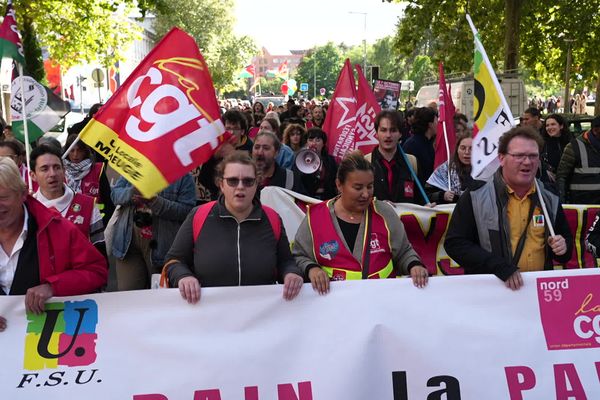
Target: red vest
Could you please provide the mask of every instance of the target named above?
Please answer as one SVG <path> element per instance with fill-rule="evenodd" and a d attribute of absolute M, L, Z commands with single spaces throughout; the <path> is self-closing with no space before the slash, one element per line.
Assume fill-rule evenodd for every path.
<path fill-rule="evenodd" d="M 66 212 L 65 218 L 74 223 L 77 228 L 84 233 L 85 237 L 89 237 L 89 233 L 93 212 L 95 200 L 93 197 L 85 195 L 79 193 L 75 193 L 74 197 Z"/>
<path fill-rule="evenodd" d="M 361 279 L 366 250 L 370 250 L 369 269 L 368 278 L 370 279 L 394 277 L 392 254 L 389 239 L 389 231 L 383 217 L 377 213 L 373 202 L 369 207 L 368 211 L 371 216 L 370 238 L 362 237 L 363 253 L 360 262 L 356 259 L 345 245 L 343 240 L 336 230 L 329 211 L 329 205 L 334 199 L 310 206 L 306 213 L 313 241 L 313 250 L 316 262 L 326 271 L 331 280 Z"/>
<path fill-rule="evenodd" d="M 85 195 L 93 197 L 99 200 L 99 185 L 100 177 L 102 173 L 104 165 L 101 161 L 93 164 L 88 174 L 82 179 L 80 187 L 81 193 Z"/>

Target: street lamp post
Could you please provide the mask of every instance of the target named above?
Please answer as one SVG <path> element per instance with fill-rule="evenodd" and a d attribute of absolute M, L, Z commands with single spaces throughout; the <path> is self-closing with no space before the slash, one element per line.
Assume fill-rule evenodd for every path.
<path fill-rule="evenodd" d="M 567 44 L 567 58 L 565 74 L 565 94 L 563 102 L 563 112 L 566 113 L 572 111 L 567 109 L 570 103 L 569 97 L 570 95 L 570 80 L 571 58 L 571 44 L 575 39 L 569 39 L 565 38 L 564 40 Z"/>
<path fill-rule="evenodd" d="M 313 99 L 317 98 L 316 97 L 316 80 L 317 82 L 316 75 L 316 46 L 313 55 L 313 95 Z"/>
<path fill-rule="evenodd" d="M 353 14 L 358 14 L 363 15 L 364 19 L 364 31 L 363 50 L 363 73 L 366 74 L 367 72 L 367 17 L 368 13 L 364 12 L 357 12 L 351 11 L 348 13 Z"/>

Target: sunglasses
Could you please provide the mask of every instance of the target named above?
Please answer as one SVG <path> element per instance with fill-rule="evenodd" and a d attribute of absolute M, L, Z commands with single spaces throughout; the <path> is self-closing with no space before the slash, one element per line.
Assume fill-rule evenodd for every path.
<path fill-rule="evenodd" d="M 227 184 L 230 187 L 234 187 L 232 188 L 238 187 L 239 184 L 241 180 L 241 182 L 244 187 L 250 187 L 254 186 L 256 182 L 256 178 L 242 178 L 242 179 L 235 177 L 223 178 L 223 179 Z"/>

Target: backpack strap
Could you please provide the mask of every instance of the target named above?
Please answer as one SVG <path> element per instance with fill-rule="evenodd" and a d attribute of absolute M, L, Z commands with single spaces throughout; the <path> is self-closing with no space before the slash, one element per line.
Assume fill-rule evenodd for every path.
<path fill-rule="evenodd" d="M 262 204 L 262 208 L 268 219 L 273 230 L 275 237 L 276 241 L 278 242 L 281 236 L 281 228 L 282 230 L 281 221 L 279 215 L 275 210 L 267 206 L 263 205 Z"/>
<path fill-rule="evenodd" d="M 201 206 L 197 209 L 193 219 L 193 240 L 195 241 L 197 238 L 208 215 L 216 203 L 216 201 L 211 201 Z"/>
<path fill-rule="evenodd" d="M 207 217 L 210 212 L 215 205 L 217 201 L 212 201 L 201 206 L 197 209 L 193 219 L 193 236 L 195 242 Z M 278 213 L 273 209 L 262 204 L 262 208 L 268 219 L 273 231 L 277 243 L 281 239 L 282 224 Z M 170 287 L 168 276 L 168 268 L 173 264 L 179 262 L 178 260 L 171 260 L 165 264 L 162 270 L 160 282 L 160 287 Z"/>

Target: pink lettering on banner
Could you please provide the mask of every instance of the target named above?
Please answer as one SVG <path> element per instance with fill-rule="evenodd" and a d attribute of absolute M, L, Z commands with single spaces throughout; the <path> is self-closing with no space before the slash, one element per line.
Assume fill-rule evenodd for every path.
<path fill-rule="evenodd" d="M 510 396 L 510 400 L 523 400 L 523 391 L 527 391 L 533 389 L 536 384 L 536 377 L 534 371 L 530 368 L 526 366 L 514 366 L 510 367 L 505 367 L 505 374 Z"/>
<path fill-rule="evenodd" d="M 584 275 L 568 277 L 542 278 L 537 279 L 538 298 L 541 320 L 546 340 L 548 350 L 557 350 L 591 348 L 600 347 L 600 275 Z"/>
<path fill-rule="evenodd" d="M 313 400 L 311 381 L 306 381 L 304 382 L 298 382 L 298 396 L 295 391 L 294 385 L 290 383 L 286 384 L 280 384 L 277 386 L 278 396 L 278 400 Z"/>
<path fill-rule="evenodd" d="M 438 213 L 430 215 L 430 222 L 428 232 L 424 230 L 420 219 L 415 214 L 403 214 L 401 217 L 407 236 L 413 248 L 420 257 L 430 274 L 437 275 L 439 266 L 442 273 L 446 275 L 455 275 L 465 273 L 462 267 L 452 268 L 449 260 L 444 264 L 442 259 L 438 261 L 438 248 L 443 245 L 443 238 L 446 232 L 450 216 L 448 213 Z"/>
<path fill-rule="evenodd" d="M 556 398 L 568 400 L 569 399 L 574 398 L 578 400 L 587 400 L 586 393 L 580 380 L 574 364 L 558 364 L 554 366 L 554 373 L 556 393 Z"/>
<path fill-rule="evenodd" d="M 221 400 L 220 392 L 219 389 L 213 389 L 209 390 L 199 390 L 194 392 L 194 395 L 193 400 Z"/>

